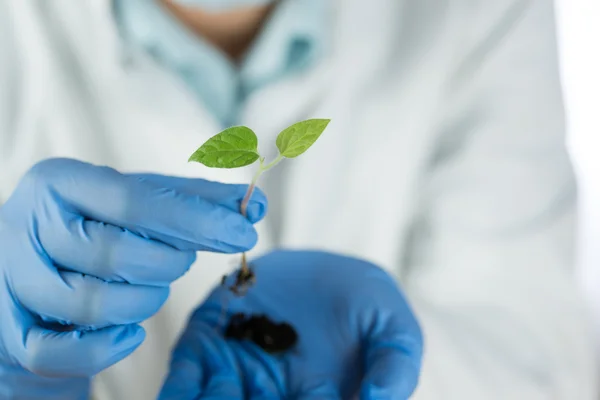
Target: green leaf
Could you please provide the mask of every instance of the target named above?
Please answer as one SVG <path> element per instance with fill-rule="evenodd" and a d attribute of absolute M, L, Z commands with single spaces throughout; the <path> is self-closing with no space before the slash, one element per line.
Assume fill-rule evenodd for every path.
<path fill-rule="evenodd" d="M 188 161 L 198 162 L 213 168 L 236 168 L 246 166 L 255 162 L 260 156 L 257 149 L 258 143 L 257 137 L 253 131 L 247 127 L 243 126 L 237 126 L 226 129 L 208 140 L 192 154 Z"/>
<path fill-rule="evenodd" d="M 305 152 L 318 139 L 329 123 L 330 119 L 309 119 L 292 125 L 281 132 L 276 139 L 276 143 L 281 155 L 287 158 L 293 158 L 298 156 Z"/>

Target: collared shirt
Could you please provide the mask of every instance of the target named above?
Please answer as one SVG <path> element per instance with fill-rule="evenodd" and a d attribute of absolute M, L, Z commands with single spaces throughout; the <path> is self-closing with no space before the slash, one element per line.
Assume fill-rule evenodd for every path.
<path fill-rule="evenodd" d="M 189 30 L 181 23 L 157 0 L 115 0 L 115 17 L 125 40 L 132 45 L 142 47 L 162 64 L 179 75 L 205 106 L 224 127 L 235 124 L 242 104 L 249 94 L 290 74 L 301 71 L 314 63 L 323 52 L 326 40 L 325 29 L 325 0 L 284 0 L 278 4 L 240 64 L 236 65 L 222 52 Z"/>

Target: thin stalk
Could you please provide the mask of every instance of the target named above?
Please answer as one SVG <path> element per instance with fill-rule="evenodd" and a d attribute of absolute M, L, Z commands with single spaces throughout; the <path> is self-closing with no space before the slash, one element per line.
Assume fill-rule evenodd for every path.
<path fill-rule="evenodd" d="M 241 214 L 245 217 L 247 217 L 247 209 L 249 201 L 257 184 L 258 180 L 262 174 L 277 165 L 284 158 L 281 154 L 266 166 L 264 163 L 264 158 L 260 157 L 260 164 L 259 168 L 253 177 L 251 182 L 245 195 L 241 203 L 240 210 Z M 242 253 L 241 272 L 244 275 L 249 273 L 249 268 L 247 264 L 247 260 L 246 253 Z"/>
<path fill-rule="evenodd" d="M 240 209 L 241 214 L 245 217 L 247 217 L 247 207 L 250 199 L 256 186 L 256 184 L 260 176 L 264 171 L 262 168 L 262 158 L 261 160 L 261 168 L 259 168 L 252 179 L 252 180 L 242 201 Z"/>
<path fill-rule="evenodd" d="M 263 164 L 264 160 L 264 159 L 261 160 L 261 164 L 260 168 L 262 169 L 262 172 L 265 172 L 277 165 L 277 164 L 283 160 L 284 156 L 280 154 L 273 160 L 273 161 L 266 165 Z"/>

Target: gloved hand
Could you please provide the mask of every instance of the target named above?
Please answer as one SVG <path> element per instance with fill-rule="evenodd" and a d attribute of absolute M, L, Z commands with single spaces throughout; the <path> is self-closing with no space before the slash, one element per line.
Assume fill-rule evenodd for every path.
<path fill-rule="evenodd" d="M 272 253 L 253 262 L 257 283 L 241 298 L 232 297 L 225 287 L 218 287 L 193 314 L 174 351 L 170 371 L 159 398 L 163 400 L 268 398 L 273 399 L 407 399 L 417 384 L 422 354 L 422 337 L 420 328 L 408 304 L 392 278 L 382 270 L 367 262 L 323 252 L 295 252 L 283 251 Z M 265 314 L 276 322 L 287 322 L 295 328 L 299 338 L 294 349 L 278 354 L 269 354 L 255 343 L 273 343 L 273 337 L 262 337 L 256 342 L 225 339 L 223 333 L 224 319 L 220 319 L 221 309 L 227 297 L 227 315 L 238 313 Z"/>
<path fill-rule="evenodd" d="M 152 316 L 167 299 L 170 283 L 185 273 L 195 259 L 195 251 L 239 252 L 252 248 L 258 238 L 252 224 L 262 218 L 266 210 L 266 198 L 258 191 L 251 200 L 247 220 L 237 212 L 247 187 L 243 185 L 228 185 L 200 180 L 151 175 L 123 175 L 112 169 L 66 159 L 52 159 L 37 164 L 24 177 L 12 196 L 0 210 L 0 399 L 64 399 L 85 398 L 89 389 L 89 378 L 127 356 L 144 340 L 145 333 L 138 323 Z"/>

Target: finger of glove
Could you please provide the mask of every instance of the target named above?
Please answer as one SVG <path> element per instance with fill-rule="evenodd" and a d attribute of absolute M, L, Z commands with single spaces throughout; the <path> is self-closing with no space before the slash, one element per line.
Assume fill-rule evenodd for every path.
<path fill-rule="evenodd" d="M 243 389 L 237 378 L 232 376 L 215 376 L 210 378 L 208 383 L 203 390 L 198 399 L 241 399 L 245 398 L 244 395 Z"/>
<path fill-rule="evenodd" d="M 29 399 L 62 400 L 68 399 L 77 400 L 88 400 L 90 389 L 90 379 L 85 377 L 69 378 L 50 378 L 34 374 L 19 366 L 9 366 L 0 364 L 0 399 L 7 400 L 24 400 Z"/>
<path fill-rule="evenodd" d="M 306 382 L 302 385 L 302 389 L 294 397 L 295 399 L 302 400 L 341 400 L 341 397 L 339 389 L 336 384 L 330 381 L 325 380 L 312 383 Z"/>
<path fill-rule="evenodd" d="M 361 386 L 361 393 L 360 398 L 364 400 L 408 399 L 414 391 L 418 382 L 421 360 L 421 350 L 419 344 L 413 343 L 413 339 L 409 338 L 404 342 L 393 341 L 386 344 L 381 342 L 369 346 L 367 353 L 367 366 L 366 373 Z"/>
<path fill-rule="evenodd" d="M 243 385 L 246 398 L 253 399 L 279 399 L 285 397 L 286 389 L 286 384 L 284 374 L 282 369 L 276 358 L 266 353 L 251 342 L 228 340 L 229 345 L 233 350 L 237 357 L 237 361 L 243 377 Z"/>
<path fill-rule="evenodd" d="M 138 324 L 112 327 L 95 331 L 85 331 L 57 332 L 34 326 L 26 333 L 22 348 L 15 351 L 21 365 L 28 370 L 38 375 L 50 377 L 90 377 L 109 367 L 129 355 L 141 344 L 145 337 L 145 331 Z"/>
<path fill-rule="evenodd" d="M 97 329 L 113 325 L 121 325 L 141 322 L 155 314 L 167 299 L 169 292 L 169 287 L 160 287 L 136 285 L 114 282 L 110 283 L 93 277 L 72 272 L 64 271 L 54 272 L 48 271 L 44 280 L 20 280 L 18 289 L 19 299 L 24 306 L 47 322 L 57 322 L 64 325 L 74 325 L 87 328 Z M 44 288 L 37 287 L 39 282 L 44 282 Z"/>
<path fill-rule="evenodd" d="M 361 314 L 361 325 L 367 328 L 365 338 L 365 360 L 366 370 L 361 387 L 361 399 L 408 399 L 413 392 L 418 382 L 423 351 L 423 340 L 422 331 L 406 299 L 391 277 L 381 270 L 374 270 L 369 273 L 368 278 L 364 280 L 365 284 L 371 283 L 378 287 L 377 304 L 362 304 L 366 311 Z M 382 308 L 380 304 L 390 306 Z"/>
<path fill-rule="evenodd" d="M 164 400 L 188 398 L 193 399 L 216 398 L 244 398 L 243 387 L 237 370 L 235 358 L 227 344 L 212 327 L 192 317 L 189 324 L 173 352 L 169 373 L 164 383 L 158 400 Z"/>
<path fill-rule="evenodd" d="M 208 250 L 227 253 L 244 251 L 253 247 L 257 240 L 257 235 L 251 223 L 241 215 L 225 207 L 214 204 L 197 195 L 191 195 L 179 192 L 167 186 L 160 186 L 135 177 L 121 174 L 115 170 L 107 167 L 100 167 L 73 160 L 63 159 L 51 159 L 38 164 L 30 170 L 27 181 L 31 183 L 36 191 L 41 187 L 53 198 L 53 202 L 86 218 L 122 227 L 142 236 L 158 240 L 182 250 Z"/>
<path fill-rule="evenodd" d="M 184 274 L 195 260 L 196 255 L 195 251 L 182 251 L 158 241 L 143 238 L 131 232 L 112 225 L 88 220 L 76 215 L 65 215 L 64 223 L 40 226 L 38 235 L 42 247 L 59 267 L 89 275 L 108 281 L 123 282 L 142 285 L 166 286 Z"/>
<path fill-rule="evenodd" d="M 176 359 L 172 360 L 169 373 L 163 384 L 161 391 L 158 397 L 159 400 L 195 399 L 199 396 L 202 390 L 203 382 L 203 369 L 197 359 L 187 357 L 187 355 L 179 355 Z"/>
<path fill-rule="evenodd" d="M 161 187 L 169 187 L 181 193 L 191 196 L 199 196 L 208 201 L 214 204 L 222 206 L 234 212 L 240 212 L 241 203 L 248 189 L 248 185 L 234 184 L 228 184 L 200 179 L 173 177 L 168 177 L 163 175 L 151 174 L 130 174 L 134 177 Z M 267 212 L 268 204 L 265 194 L 257 187 L 255 187 L 247 206 L 247 218 L 252 223 L 256 223 L 263 219 Z"/>

